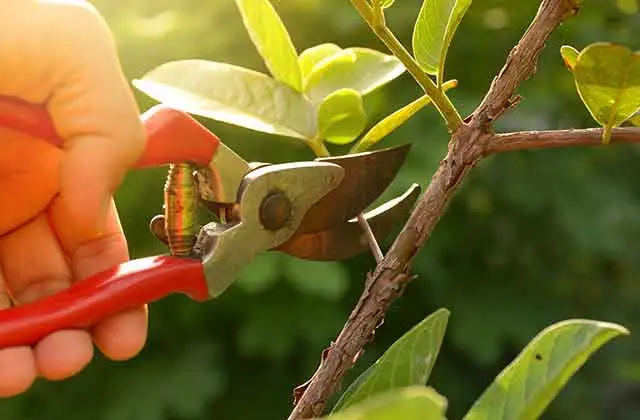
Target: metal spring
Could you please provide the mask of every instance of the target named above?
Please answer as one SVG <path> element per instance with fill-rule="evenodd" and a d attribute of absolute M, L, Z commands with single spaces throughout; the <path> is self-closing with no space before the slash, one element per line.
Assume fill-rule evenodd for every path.
<path fill-rule="evenodd" d="M 199 228 L 197 222 L 198 191 L 194 174 L 195 166 L 190 164 L 170 164 L 169 170 L 164 189 L 165 204 L 164 209 L 164 216 L 165 230 L 171 254 L 177 256 L 186 256 L 190 255 L 196 240 Z"/>

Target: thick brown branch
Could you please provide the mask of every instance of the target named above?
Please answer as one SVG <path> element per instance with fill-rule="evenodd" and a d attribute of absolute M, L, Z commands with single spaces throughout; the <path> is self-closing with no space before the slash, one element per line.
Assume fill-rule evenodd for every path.
<path fill-rule="evenodd" d="M 512 151 L 531 149 L 554 148 L 577 146 L 598 146 L 602 144 L 602 139 L 603 129 L 591 128 L 593 129 L 581 129 L 517 132 L 502 134 L 497 134 L 490 139 L 487 145 L 487 153 L 491 154 Z M 620 143 L 640 143 L 640 127 L 625 127 L 612 130 L 611 142 Z"/>
<path fill-rule="evenodd" d="M 369 342 L 393 301 L 401 295 L 404 288 L 412 278 L 409 273 L 411 261 L 430 235 L 443 214 L 456 189 L 467 173 L 487 152 L 486 146 L 492 137 L 491 123 L 512 105 L 512 97 L 518 85 L 534 72 L 538 57 L 552 31 L 566 18 L 575 13 L 577 0 L 542 0 L 538 13 L 522 38 L 509 55 L 504 66 L 493 82 L 485 98 L 468 120 L 452 136 L 447 153 L 414 211 L 385 257 L 368 277 L 361 297 L 336 340 L 291 414 L 289 420 L 307 418 L 322 415 L 327 400 L 340 386 L 344 374 L 352 367 L 365 345 Z"/>

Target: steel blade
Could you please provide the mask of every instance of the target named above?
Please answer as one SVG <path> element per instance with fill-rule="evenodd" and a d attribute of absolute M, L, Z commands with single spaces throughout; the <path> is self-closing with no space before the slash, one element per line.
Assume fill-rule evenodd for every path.
<path fill-rule="evenodd" d="M 333 163 L 339 165 L 346 171 L 342 182 L 339 186 L 313 205 L 302 221 L 299 233 L 310 233 L 324 231 L 349 220 L 355 217 L 363 211 L 383 193 L 396 176 L 410 150 L 411 144 L 401 146 L 356 154 L 316 159 L 315 161 Z"/>
<path fill-rule="evenodd" d="M 329 229 L 318 232 L 297 235 L 274 249 L 303 259 L 324 261 L 331 260 L 341 260 L 350 258 L 367 250 L 368 242 L 364 232 L 355 218 L 345 222 L 341 223 Z M 398 226 L 400 221 L 407 219 L 420 193 L 420 185 L 414 184 L 402 195 L 389 201 L 366 213 L 365 217 L 369 223 L 376 238 L 380 241 L 390 234 Z"/>

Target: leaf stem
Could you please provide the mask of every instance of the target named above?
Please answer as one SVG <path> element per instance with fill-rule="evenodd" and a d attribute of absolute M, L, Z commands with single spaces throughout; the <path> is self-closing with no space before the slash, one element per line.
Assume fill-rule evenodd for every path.
<path fill-rule="evenodd" d="M 375 10 L 368 4 L 367 0 L 350 0 L 351 3 L 375 34 L 402 63 L 407 70 L 430 98 L 444 119 L 450 132 L 454 132 L 463 122 L 462 118 L 453 104 L 448 97 L 433 81 L 422 69 L 418 63 L 397 38 L 385 23 L 383 11 L 378 5 L 379 10 Z"/>
<path fill-rule="evenodd" d="M 307 140 L 308 145 L 317 157 L 329 157 L 330 153 L 326 147 L 322 138 L 318 135 L 315 137 Z"/>

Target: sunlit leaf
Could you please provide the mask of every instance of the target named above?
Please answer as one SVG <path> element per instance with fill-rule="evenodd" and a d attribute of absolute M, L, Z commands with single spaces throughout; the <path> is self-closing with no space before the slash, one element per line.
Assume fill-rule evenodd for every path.
<path fill-rule="evenodd" d="M 247 30 L 252 41 L 274 78 L 288 85 L 298 91 L 302 90 L 302 81 L 300 69 L 298 65 L 298 57 L 295 47 L 285 26 L 272 5 L 268 0 L 235 0 L 241 14 L 244 25 Z"/>
<path fill-rule="evenodd" d="M 561 47 L 560 51 L 563 61 L 565 65 L 569 70 L 573 70 L 575 66 L 577 59 L 579 55 L 579 51 L 572 47 L 567 45 Z"/>
<path fill-rule="evenodd" d="M 404 66 L 395 56 L 385 54 L 371 49 L 355 47 L 345 49 L 317 63 L 305 81 L 304 91 L 313 102 L 319 102 L 334 91 L 344 88 L 353 89 L 363 95 L 367 94 L 400 76 L 405 70 Z"/>
<path fill-rule="evenodd" d="M 442 83 L 445 63 L 448 50 L 455 33 L 460 23 L 471 4 L 472 0 L 424 0 L 414 27 L 412 41 L 415 58 L 427 74 L 437 75 L 438 82 Z"/>
<path fill-rule="evenodd" d="M 314 46 L 303 51 L 300 55 L 298 60 L 303 79 L 307 77 L 318 63 L 327 58 L 342 51 L 342 50 L 338 45 L 330 43 L 325 43 Z"/>
<path fill-rule="evenodd" d="M 347 389 L 336 404 L 333 410 L 335 412 L 382 393 L 394 389 L 414 385 L 425 385 L 427 382 L 440 350 L 450 313 L 447 309 L 439 309 L 426 318 L 399 339 L 370 367 L 355 381 Z"/>
<path fill-rule="evenodd" d="M 323 418 L 325 420 L 445 420 L 445 414 L 447 407 L 447 400 L 431 388 L 422 386 L 412 386 L 384 393 L 377 397 Z"/>
<path fill-rule="evenodd" d="M 537 335 L 511 364 L 504 369 L 476 402 L 463 420 L 536 420 L 576 372 L 596 350 L 615 337 L 630 333 L 623 327 L 615 324 L 586 320 L 568 320 L 550 326 Z"/>
<path fill-rule="evenodd" d="M 427 105 L 431 103 L 431 99 L 426 95 L 415 100 L 384 118 L 368 131 L 358 143 L 351 149 L 350 153 L 356 153 L 365 151 L 387 136 L 408 120 Z M 443 84 L 443 90 L 446 91 L 457 85 L 457 80 L 452 80 Z"/>
<path fill-rule="evenodd" d="M 640 126 L 640 114 L 636 114 L 627 121 L 630 123 L 636 126 Z"/>
<path fill-rule="evenodd" d="M 361 95 L 356 91 L 352 89 L 340 89 L 330 94 L 323 100 L 318 109 L 318 128 L 321 138 L 335 144 L 347 144 L 355 140 L 365 128 L 366 124 L 366 116 Z"/>
<path fill-rule="evenodd" d="M 607 43 L 595 43 L 582 50 L 577 59 L 573 74 L 575 78 L 576 86 L 582 100 L 594 119 L 604 127 L 603 142 L 608 143 L 613 128 L 621 124 L 636 113 L 640 108 L 640 52 L 633 52 L 626 47 Z"/>
<path fill-rule="evenodd" d="M 205 117 L 262 132 L 300 138 L 311 138 L 316 132 L 316 117 L 314 107 L 302 94 L 262 73 L 233 65 L 202 60 L 185 60 L 166 63 L 145 74 L 142 79 L 133 81 L 134 86 L 154 99 L 174 108 Z"/>

